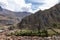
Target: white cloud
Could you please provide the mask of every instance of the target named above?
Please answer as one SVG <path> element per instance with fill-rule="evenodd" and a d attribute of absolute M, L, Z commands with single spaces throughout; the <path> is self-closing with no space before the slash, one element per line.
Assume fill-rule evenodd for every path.
<path fill-rule="evenodd" d="M 48 9 L 53 6 L 57 4 L 59 1 L 57 0 L 45 0 L 45 4 L 41 6 L 40 7 L 41 10 Z"/>
<path fill-rule="evenodd" d="M 43 0 L 41 1 L 45 3 L 44 4 L 39 6 L 33 13 L 39 10 L 43 10 L 48 9 L 52 7 L 58 3 L 59 3 L 59 0 Z M 39 2 L 36 0 L 35 0 L 35 2 Z M 39 1 L 40 1 L 41 0 L 39 0 Z M 33 0 L 33 2 L 34 2 L 34 1 Z"/>
<path fill-rule="evenodd" d="M 6 6 L 2 5 L 3 8 L 13 11 L 23 11 L 22 8 L 26 8 L 31 9 L 31 4 L 29 3 L 30 4 L 26 4 L 24 0 L 0 0 L 0 3 L 4 4 L 2 3 L 6 4 L 4 5 Z M 29 10 L 28 9 L 28 11 L 29 11 Z"/>
<path fill-rule="evenodd" d="M 0 0 L 0 4 L 1 3 L 9 4 L 7 2 L 7 0 Z"/>
<path fill-rule="evenodd" d="M 1 3 L 5 5 L 2 5 L 3 8 L 7 9 L 12 11 L 28 11 L 33 13 L 41 9 L 42 10 L 48 9 L 55 5 L 59 2 L 59 0 L 28 0 L 30 3 L 27 4 L 25 3 L 25 0 L 0 0 L 0 3 Z M 37 4 L 37 8 L 35 8 L 34 6 L 36 6 L 36 5 L 33 4 L 31 3 L 44 3 L 43 5 L 39 5 Z M 33 8 L 36 10 L 33 10 Z M 32 7 L 34 7 L 32 8 Z"/>

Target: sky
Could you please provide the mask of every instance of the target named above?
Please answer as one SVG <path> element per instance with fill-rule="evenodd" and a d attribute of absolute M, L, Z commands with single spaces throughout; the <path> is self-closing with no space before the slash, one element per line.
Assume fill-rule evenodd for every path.
<path fill-rule="evenodd" d="M 23 12 L 24 11 L 34 13 L 39 10 L 43 10 L 48 9 L 59 3 L 60 0 L 0 0 L 0 6 L 2 6 L 2 8 L 7 9 L 11 11 L 19 12 Z"/>

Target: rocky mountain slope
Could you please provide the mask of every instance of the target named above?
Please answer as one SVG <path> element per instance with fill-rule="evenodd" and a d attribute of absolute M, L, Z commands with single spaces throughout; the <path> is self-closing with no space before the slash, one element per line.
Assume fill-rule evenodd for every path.
<path fill-rule="evenodd" d="M 23 17 L 30 15 L 30 13 L 28 12 L 15 12 L 4 9 L 0 6 L 0 24 L 3 24 L 1 25 L 6 24 L 14 24 L 20 22 Z"/>
<path fill-rule="evenodd" d="M 42 11 L 40 10 L 34 14 L 32 14 L 29 16 L 22 19 L 22 20 L 18 25 L 19 28 L 32 29 L 37 29 L 37 27 L 42 28 L 46 27 L 50 27 L 57 28 L 55 27 L 60 28 L 60 3 L 51 8 L 47 10 Z"/>

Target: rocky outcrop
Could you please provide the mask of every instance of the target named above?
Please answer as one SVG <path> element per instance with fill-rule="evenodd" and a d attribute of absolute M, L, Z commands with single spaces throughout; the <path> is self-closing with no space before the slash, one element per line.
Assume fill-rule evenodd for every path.
<path fill-rule="evenodd" d="M 43 27 L 47 28 L 45 27 L 51 27 L 56 28 L 54 27 L 59 28 L 60 28 L 60 3 L 51 8 L 47 10 L 42 11 L 40 10 L 34 14 L 33 14 L 22 19 L 22 20 L 18 25 L 18 26 L 21 30 L 21 28 L 24 29 L 22 28 L 27 29 L 25 28 L 30 29 L 35 29 L 39 26 L 41 28 L 45 28 Z"/>

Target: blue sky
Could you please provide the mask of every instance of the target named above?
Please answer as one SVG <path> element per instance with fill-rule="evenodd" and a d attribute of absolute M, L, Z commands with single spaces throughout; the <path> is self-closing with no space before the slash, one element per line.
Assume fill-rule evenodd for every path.
<path fill-rule="evenodd" d="M 0 0 L 0 4 L 3 8 L 13 11 L 18 12 L 23 11 L 32 12 L 33 13 L 39 10 L 43 10 L 48 9 L 52 7 L 58 3 L 59 3 L 60 0 Z"/>
<path fill-rule="evenodd" d="M 33 11 L 37 9 L 39 6 L 44 4 L 44 3 L 40 1 L 41 2 L 34 2 L 34 0 L 33 1 L 31 0 L 25 0 L 26 3 L 31 3 L 32 5 L 32 7 L 31 7 Z"/>

